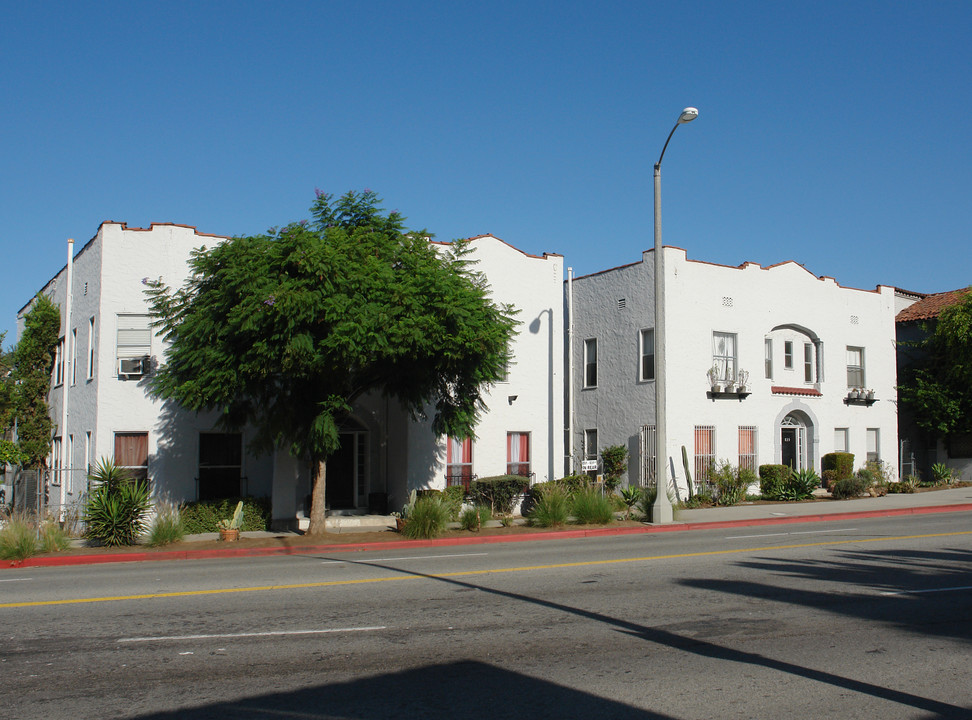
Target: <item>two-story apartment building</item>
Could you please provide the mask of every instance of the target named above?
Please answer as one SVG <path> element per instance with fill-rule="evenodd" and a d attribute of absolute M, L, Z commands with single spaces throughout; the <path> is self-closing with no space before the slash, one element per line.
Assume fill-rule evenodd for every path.
<path fill-rule="evenodd" d="M 831 277 L 817 277 L 793 261 L 767 267 L 748 262 L 734 268 L 689 259 L 683 249 L 666 246 L 667 428 L 669 467 L 683 498 L 686 488 L 682 457 L 683 446 L 696 479 L 705 477 L 712 462 L 724 461 L 757 469 L 760 464 L 777 463 L 820 470 L 820 456 L 831 451 L 852 451 L 858 466 L 873 458 L 897 466 L 897 423 L 895 402 L 894 289 L 882 286 L 870 291 L 842 287 Z M 573 368 L 572 417 L 568 451 L 579 470 L 583 459 L 594 459 L 605 446 L 620 444 L 629 449 L 628 481 L 636 485 L 654 479 L 654 251 L 646 251 L 639 262 L 567 281 L 568 306 L 574 308 L 570 347 Z"/>
<path fill-rule="evenodd" d="M 87 470 L 104 456 L 152 481 L 155 495 L 177 501 L 248 494 L 272 497 L 274 522 L 281 526 L 299 525 L 309 513 L 310 462 L 281 450 L 271 456 L 250 454 L 247 443 L 251 431 L 230 432 L 218 425 L 214 416 L 192 414 L 151 394 L 152 370 L 165 360 L 165 345 L 152 328 L 144 289 L 149 276 L 177 288 L 187 279 L 189 254 L 197 247 L 225 241 L 225 237 L 200 233 L 190 226 L 154 223 L 149 229 L 129 228 L 123 223 L 107 222 L 42 289 L 61 309 L 61 334 L 49 401 L 56 429 L 52 447 L 50 501 L 52 507 L 71 505 L 85 492 Z M 517 307 L 520 321 L 508 376 L 486 394 L 487 407 L 473 439 L 460 442 L 434 436 L 428 423 L 416 423 L 393 401 L 375 395 L 363 398 L 341 431 L 341 448 L 328 462 L 328 504 L 333 511 L 357 512 L 401 504 L 411 488 L 444 487 L 449 474 L 454 482 L 512 471 L 545 480 L 559 476 L 563 461 L 563 434 L 552 418 L 563 418 L 563 364 L 551 360 L 563 345 L 563 267 L 560 255 L 527 255 L 491 235 L 470 239 L 471 257 L 486 276 L 495 300 Z"/>

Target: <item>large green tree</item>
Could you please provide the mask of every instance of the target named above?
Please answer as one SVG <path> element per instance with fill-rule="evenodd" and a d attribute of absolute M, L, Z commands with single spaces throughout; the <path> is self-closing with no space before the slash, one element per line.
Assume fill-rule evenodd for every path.
<path fill-rule="evenodd" d="M 917 426 L 931 437 L 947 439 L 952 435 L 972 432 L 972 287 L 961 301 L 942 310 L 925 340 L 902 349 L 911 356 L 911 362 L 903 369 L 899 387 L 899 399 L 912 415 Z"/>
<path fill-rule="evenodd" d="M 485 280 L 472 266 L 463 243 L 434 247 L 427 232 L 408 232 L 399 213 L 383 214 L 376 194 L 367 190 L 338 198 L 318 191 L 310 219 L 254 236 L 239 237 L 193 252 L 188 282 L 175 291 L 156 281 L 148 289 L 152 311 L 170 347 L 153 383 L 157 393 L 193 411 L 218 410 L 226 427 L 238 428 L 249 422 L 256 430 L 255 449 L 288 448 L 295 456 L 311 458 L 314 475 L 309 533 L 324 531 L 326 458 L 339 447 L 339 428 L 359 396 L 376 391 L 398 399 L 417 418 L 430 410 L 435 433 L 470 437 L 482 408 L 485 388 L 502 377 L 516 323 L 512 308 L 491 301 Z"/>
<path fill-rule="evenodd" d="M 14 365 L 12 369 L 14 410 L 16 414 L 18 446 L 21 462 L 29 467 L 41 468 L 48 458 L 54 425 L 50 418 L 47 400 L 50 389 L 51 377 L 60 330 L 60 313 L 57 306 L 45 295 L 39 293 L 24 318 L 24 328 L 13 355 Z"/>

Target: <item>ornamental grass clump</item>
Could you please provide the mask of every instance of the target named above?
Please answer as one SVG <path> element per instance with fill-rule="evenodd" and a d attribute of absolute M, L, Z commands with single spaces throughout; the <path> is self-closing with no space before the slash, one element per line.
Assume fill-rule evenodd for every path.
<path fill-rule="evenodd" d="M 167 545 L 183 541 L 185 532 L 177 507 L 170 505 L 160 509 L 153 522 L 149 531 L 149 545 L 157 547 Z"/>
<path fill-rule="evenodd" d="M 438 537 L 446 528 L 450 515 L 449 507 L 438 497 L 420 497 L 415 502 L 408 516 L 407 520 L 401 532 L 404 536 L 411 539 L 430 539 Z"/>
<path fill-rule="evenodd" d="M 70 539 L 66 531 L 56 522 L 49 520 L 41 524 L 38 531 L 40 552 L 48 553 L 66 550 L 70 545 Z"/>
<path fill-rule="evenodd" d="M 33 556 L 37 551 L 37 536 L 36 527 L 25 518 L 15 516 L 9 520 L 0 532 L 0 559 L 20 561 Z"/>
<path fill-rule="evenodd" d="M 460 516 L 459 522 L 462 529 L 472 531 L 477 531 L 487 522 L 492 519 L 492 513 L 490 507 L 483 505 L 478 505 L 473 507 L 468 507 L 463 510 Z"/>
<path fill-rule="evenodd" d="M 530 525 L 538 527 L 556 527 L 566 524 L 569 516 L 569 507 L 568 494 L 563 488 L 551 483 L 538 497 L 528 517 Z"/>
<path fill-rule="evenodd" d="M 574 495 L 571 504 L 572 514 L 578 524 L 607 524 L 614 520 L 614 513 L 612 501 L 603 495 L 594 488 L 577 491 Z"/>

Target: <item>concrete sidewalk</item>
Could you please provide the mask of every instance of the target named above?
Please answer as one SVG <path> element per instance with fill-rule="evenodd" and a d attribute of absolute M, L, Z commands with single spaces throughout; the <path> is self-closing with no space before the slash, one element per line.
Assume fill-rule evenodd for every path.
<path fill-rule="evenodd" d="M 230 543 L 216 549 L 192 549 L 194 542 L 218 540 L 218 532 L 187 536 L 178 550 L 131 551 L 34 557 L 22 562 L 0 561 L 0 568 L 54 566 L 161 560 L 272 556 L 318 552 L 347 552 L 398 547 L 454 546 L 504 542 L 532 541 L 723 528 L 727 527 L 769 525 L 948 512 L 972 512 L 972 487 L 840 501 L 827 500 L 812 502 L 752 504 L 677 511 L 676 522 L 664 525 L 580 527 L 507 535 L 468 535 L 430 540 L 387 539 L 369 543 L 368 534 L 393 530 L 395 522 L 392 516 L 337 516 L 328 518 L 328 533 L 361 533 L 361 542 L 328 543 L 325 535 L 319 544 L 288 544 L 288 537 L 299 537 L 300 533 L 272 532 L 243 532 L 243 536 L 249 538 L 275 538 L 281 541 L 280 546 L 249 548 Z"/>

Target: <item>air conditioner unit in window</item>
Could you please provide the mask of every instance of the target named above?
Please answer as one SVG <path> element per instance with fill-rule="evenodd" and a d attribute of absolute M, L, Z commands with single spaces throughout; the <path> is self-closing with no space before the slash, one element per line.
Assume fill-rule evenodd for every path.
<path fill-rule="evenodd" d="M 149 357 L 136 357 L 134 358 L 119 358 L 118 365 L 118 374 L 122 377 L 139 377 L 145 374 L 149 368 Z"/>

